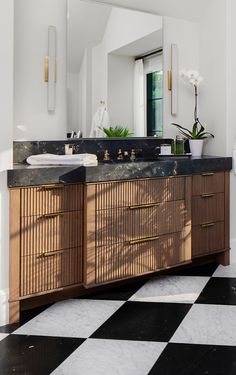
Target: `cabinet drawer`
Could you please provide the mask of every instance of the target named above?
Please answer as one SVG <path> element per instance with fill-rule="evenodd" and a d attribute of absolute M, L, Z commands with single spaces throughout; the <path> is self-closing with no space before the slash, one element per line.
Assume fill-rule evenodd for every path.
<path fill-rule="evenodd" d="M 175 177 L 173 178 L 163 178 L 127 181 L 97 184 L 95 188 L 96 202 L 96 210 L 110 209 L 114 208 L 125 207 L 132 205 L 150 204 L 150 203 L 171 201 L 184 199 L 185 193 L 185 177 Z"/>
<path fill-rule="evenodd" d="M 207 253 L 213 253 L 219 250 L 224 250 L 225 246 L 224 239 L 224 232 L 225 234 L 224 226 L 224 222 L 216 222 L 218 223 L 207 224 L 204 227 L 200 225 L 192 227 L 192 253 L 193 257 L 209 254 Z"/>
<path fill-rule="evenodd" d="M 28 188 L 21 189 L 21 216 L 24 217 L 24 216 L 39 215 L 64 211 L 68 211 L 79 210 L 83 209 L 83 185 L 79 184 L 72 185 L 51 185 Z"/>
<path fill-rule="evenodd" d="M 194 175 L 193 178 L 192 192 L 194 196 L 209 193 L 213 193 L 224 192 L 224 186 L 225 182 L 224 177 L 224 172 L 219 172 L 215 173 L 204 173 L 200 175 Z"/>
<path fill-rule="evenodd" d="M 21 289 L 20 293 L 21 297 L 54 290 L 67 286 L 82 283 L 82 248 L 76 248 L 58 252 L 49 256 L 38 255 L 22 257 L 21 260 Z"/>
<path fill-rule="evenodd" d="M 83 242 L 83 211 L 73 211 L 71 212 L 64 212 L 53 214 L 46 214 L 38 216 L 26 216 L 21 218 L 21 256 L 37 254 L 44 252 L 65 249 L 82 246 Z"/>
<path fill-rule="evenodd" d="M 211 222 L 224 221 L 224 193 L 220 193 L 216 194 L 212 193 L 213 194 L 204 194 L 200 196 L 196 196 L 192 198 L 192 225 L 196 225 L 207 222 Z"/>
<path fill-rule="evenodd" d="M 185 200 L 180 200 L 176 201 L 161 203 L 157 203 L 150 207 L 144 205 L 136 206 L 132 206 L 129 208 L 121 208 L 106 210 L 101 210 L 96 212 L 96 246 L 106 246 L 109 244 L 121 243 L 141 238 L 177 232 L 181 231 L 188 222 Z"/>
<path fill-rule="evenodd" d="M 119 244 L 107 247 L 100 247 L 96 249 L 96 254 L 94 260 L 94 267 L 96 265 L 95 278 L 92 283 L 100 284 L 115 280 L 132 277 L 176 265 L 185 262 L 190 261 L 191 257 L 191 245 L 190 228 L 188 233 L 178 233 L 161 236 L 159 239 L 138 244 L 131 245 Z M 92 260 L 90 257 L 90 267 L 93 267 Z"/>

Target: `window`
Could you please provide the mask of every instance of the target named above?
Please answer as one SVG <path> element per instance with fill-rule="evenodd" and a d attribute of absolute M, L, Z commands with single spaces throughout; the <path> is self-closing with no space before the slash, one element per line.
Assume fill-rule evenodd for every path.
<path fill-rule="evenodd" d="M 162 54 L 157 54 L 144 59 L 144 67 L 146 86 L 146 126 L 147 136 L 152 136 L 163 137 L 163 81 L 162 58 Z"/>

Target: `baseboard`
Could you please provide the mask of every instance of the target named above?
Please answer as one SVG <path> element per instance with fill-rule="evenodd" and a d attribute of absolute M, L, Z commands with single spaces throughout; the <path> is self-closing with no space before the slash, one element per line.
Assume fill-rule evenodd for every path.
<path fill-rule="evenodd" d="M 9 290 L 5 289 L 6 290 L 0 290 L 0 326 L 1 326 L 5 325 L 9 323 L 9 306 L 8 302 L 9 298 Z"/>
<path fill-rule="evenodd" d="M 236 264 L 236 238 L 232 238 L 230 241 L 231 252 L 230 253 L 230 263 L 232 264 Z"/>

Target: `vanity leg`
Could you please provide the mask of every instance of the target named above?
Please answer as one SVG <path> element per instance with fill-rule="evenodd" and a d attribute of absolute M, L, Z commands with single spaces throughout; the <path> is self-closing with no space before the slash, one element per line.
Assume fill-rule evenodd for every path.
<path fill-rule="evenodd" d="M 217 262 L 222 265 L 225 266 L 231 265 L 230 264 L 230 251 L 225 251 L 227 252 L 221 253 L 217 256 Z"/>
<path fill-rule="evenodd" d="M 11 324 L 18 323 L 20 320 L 20 303 L 19 301 L 9 302 L 9 323 Z"/>

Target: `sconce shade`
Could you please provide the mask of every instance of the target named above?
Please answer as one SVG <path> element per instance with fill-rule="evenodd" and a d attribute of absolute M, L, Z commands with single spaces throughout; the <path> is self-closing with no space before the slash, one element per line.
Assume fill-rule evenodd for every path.
<path fill-rule="evenodd" d="M 56 58 L 57 50 L 57 31 L 55 26 L 49 26 L 48 29 L 48 55 L 45 59 L 45 81 L 47 82 L 48 88 L 47 107 L 48 111 L 55 111 L 56 105 L 56 82 L 57 76 L 56 78 L 57 72 Z"/>

